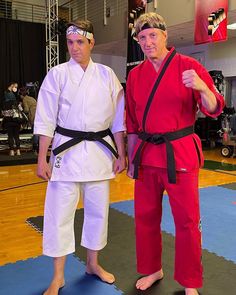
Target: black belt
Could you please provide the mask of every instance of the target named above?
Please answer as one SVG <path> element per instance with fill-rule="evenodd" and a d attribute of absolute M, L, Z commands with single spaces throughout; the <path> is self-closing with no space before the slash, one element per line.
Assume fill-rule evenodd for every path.
<path fill-rule="evenodd" d="M 52 151 L 55 156 L 67 149 L 79 143 L 84 140 L 91 141 L 97 141 L 101 143 L 109 149 L 116 158 L 118 158 L 118 154 L 116 150 L 106 141 L 102 137 L 110 136 L 114 143 L 114 144 L 116 148 L 114 137 L 112 133 L 108 127 L 108 129 L 97 132 L 87 132 L 68 129 L 58 126 L 57 126 L 55 131 L 60 134 L 69 137 L 73 138 L 71 139 L 57 147 Z"/>
<path fill-rule="evenodd" d="M 170 183 L 176 183 L 176 175 L 175 166 L 174 153 L 172 145 L 169 141 L 175 140 L 194 133 L 194 126 L 190 126 L 173 132 L 170 132 L 162 134 L 152 134 L 144 132 L 140 132 L 138 136 L 142 141 L 139 146 L 137 150 L 133 160 L 134 168 L 134 178 L 137 179 L 138 177 L 138 170 L 140 163 L 141 157 L 141 153 L 143 148 L 147 141 L 148 142 L 157 145 L 162 143 L 166 143 L 167 164 L 168 179 Z"/>

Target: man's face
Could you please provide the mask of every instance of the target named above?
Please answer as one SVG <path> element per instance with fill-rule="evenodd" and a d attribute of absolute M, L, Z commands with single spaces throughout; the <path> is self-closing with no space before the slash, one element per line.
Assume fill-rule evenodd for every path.
<path fill-rule="evenodd" d="M 166 48 L 167 33 L 166 32 L 156 28 L 149 28 L 139 32 L 138 36 L 138 40 L 142 50 L 148 59 L 157 59 L 161 57 L 163 52 Z"/>
<path fill-rule="evenodd" d="M 87 38 L 78 34 L 69 34 L 71 35 L 67 35 L 67 45 L 70 56 L 78 63 L 81 65 L 87 65 L 90 59 L 90 57 L 91 51 L 94 45 L 94 40 L 90 40 L 90 44 Z"/>

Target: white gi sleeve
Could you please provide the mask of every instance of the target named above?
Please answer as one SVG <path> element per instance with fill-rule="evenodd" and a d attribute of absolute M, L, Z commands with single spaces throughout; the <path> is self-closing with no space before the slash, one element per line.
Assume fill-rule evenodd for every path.
<path fill-rule="evenodd" d="M 60 89 L 60 75 L 59 68 L 60 67 L 56 66 L 49 71 L 44 80 L 42 84 L 38 95 L 36 112 L 34 124 L 34 134 L 44 135 L 49 137 L 53 137 L 57 122 L 58 110 L 59 105 Z"/>
<path fill-rule="evenodd" d="M 112 94 L 112 98 L 114 106 L 114 115 L 113 120 L 111 126 L 111 130 L 113 134 L 117 132 L 124 131 L 126 130 L 124 118 L 125 109 L 125 105 L 124 92 L 123 88 L 118 79 L 113 71 L 111 72 L 111 76 L 112 82 L 111 80 Z"/>

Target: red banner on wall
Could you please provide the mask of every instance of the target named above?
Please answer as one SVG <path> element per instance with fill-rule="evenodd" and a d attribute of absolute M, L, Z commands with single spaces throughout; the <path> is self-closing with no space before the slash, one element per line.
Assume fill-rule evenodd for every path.
<path fill-rule="evenodd" d="M 228 4 L 228 0 L 213 0 L 215 1 L 209 0 L 195 0 L 195 33 L 194 38 L 195 44 L 199 44 L 212 42 L 223 41 L 227 40 L 227 22 Z"/>

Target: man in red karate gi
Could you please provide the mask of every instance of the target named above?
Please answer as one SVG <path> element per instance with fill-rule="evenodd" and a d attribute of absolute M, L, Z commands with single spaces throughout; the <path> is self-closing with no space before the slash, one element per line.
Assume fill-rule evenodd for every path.
<path fill-rule="evenodd" d="M 202 288 L 201 237 L 198 183 L 199 168 L 203 163 L 203 156 L 199 137 L 194 133 L 193 128 L 198 109 L 207 116 L 216 117 L 220 114 L 224 105 L 224 99 L 217 91 L 210 76 L 205 68 L 193 58 L 176 53 L 175 48 L 166 48 L 167 38 L 166 26 L 162 17 L 155 13 L 147 13 L 140 16 L 136 24 L 136 34 L 140 45 L 147 59 L 142 63 L 129 72 L 127 84 L 127 113 L 128 153 L 129 159 L 128 176 L 136 179 L 135 184 L 135 210 L 137 265 L 138 272 L 146 275 L 137 281 L 136 285 L 137 289 L 145 290 L 151 286 L 154 282 L 163 278 L 163 274 L 161 256 L 162 252 L 161 231 L 162 201 L 164 189 L 167 191 L 176 228 L 175 249 L 175 272 L 174 277 L 185 289 L 185 295 L 198 295 L 197 288 Z"/>

